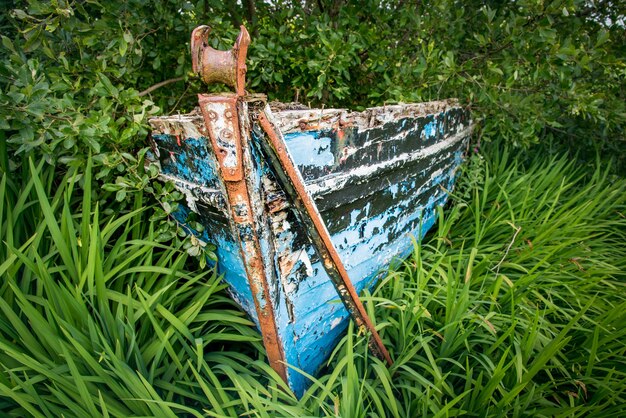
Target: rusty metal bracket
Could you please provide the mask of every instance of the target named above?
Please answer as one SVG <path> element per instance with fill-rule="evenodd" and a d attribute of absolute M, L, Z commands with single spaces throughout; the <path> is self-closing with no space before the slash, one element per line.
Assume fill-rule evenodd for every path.
<path fill-rule="evenodd" d="M 254 191 L 249 187 L 244 174 L 244 166 L 250 167 L 251 162 L 245 160 L 242 150 L 243 146 L 248 146 L 240 126 L 240 113 L 246 115 L 247 111 L 239 112 L 243 105 L 235 95 L 224 94 L 219 96 L 199 95 L 199 99 L 201 110 L 214 152 L 217 157 L 220 173 L 224 181 L 230 214 L 239 244 L 240 252 L 253 298 L 261 332 L 270 365 L 287 382 L 287 368 L 277 327 L 269 288 L 268 275 L 264 266 L 262 250 L 258 233 L 257 216 L 252 202 Z"/>
<path fill-rule="evenodd" d="M 192 69 L 197 74 L 198 74 L 205 83 L 220 82 L 225 84 L 234 88 L 238 97 L 245 95 L 245 76 L 247 69 L 245 61 L 248 47 L 250 43 L 250 37 L 245 27 L 241 26 L 239 35 L 233 48 L 227 51 L 222 51 L 212 48 L 208 43 L 208 37 L 211 31 L 211 27 L 203 25 L 198 27 L 192 32 L 191 41 Z"/>
<path fill-rule="evenodd" d="M 307 232 L 317 252 L 343 303 L 360 329 L 365 328 L 371 333 L 370 348 L 375 355 L 386 362 L 390 367 L 393 363 L 391 357 L 363 306 L 343 264 L 332 242 L 330 235 L 314 201 L 306 190 L 302 176 L 292 160 L 282 136 L 269 119 L 265 111 L 260 111 L 258 115 L 258 121 L 269 141 L 261 141 L 265 151 L 268 155 L 271 164 L 278 176 L 281 184 L 293 202 L 299 216 L 307 227 Z"/>
<path fill-rule="evenodd" d="M 204 120 L 221 172 L 222 178 L 226 181 L 238 181 L 243 180 L 242 148 L 237 107 L 237 98 L 234 94 L 209 95 L 199 94 L 198 97 L 200 107 Z"/>

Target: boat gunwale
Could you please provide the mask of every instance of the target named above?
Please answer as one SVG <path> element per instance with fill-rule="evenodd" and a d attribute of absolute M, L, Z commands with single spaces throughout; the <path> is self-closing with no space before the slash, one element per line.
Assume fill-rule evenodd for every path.
<path fill-rule="evenodd" d="M 457 98 L 448 99 L 417 103 L 401 103 L 370 107 L 360 111 L 354 111 L 347 108 L 332 108 L 280 109 L 291 105 L 280 102 L 269 103 L 274 122 L 283 134 L 299 131 L 336 128 L 338 123 L 345 125 L 354 124 L 363 130 L 377 127 L 388 121 L 406 118 L 417 118 L 437 114 L 452 108 L 463 108 Z M 180 114 L 152 117 L 148 119 L 149 124 L 157 129 L 159 122 L 166 123 L 203 120 L 198 106 L 190 112 L 185 114 Z M 258 102 L 265 99 L 260 99 L 258 94 L 244 97 L 244 101 L 253 102 Z"/>
<path fill-rule="evenodd" d="M 441 113 L 452 108 L 463 108 L 455 98 L 443 100 L 418 103 L 399 103 L 367 108 L 362 111 L 354 111 L 346 108 L 328 109 L 322 109 L 272 110 L 277 126 L 283 134 L 313 130 L 334 129 L 338 126 L 356 126 L 362 131 L 378 127 L 390 121 L 408 118 L 415 119 Z"/>
<path fill-rule="evenodd" d="M 298 128 L 297 132 L 316 131 L 337 127 L 339 121 L 350 123 L 348 117 L 370 121 L 382 112 L 387 115 L 391 114 L 387 121 L 381 121 L 373 126 L 367 127 L 359 126 L 361 132 L 365 130 L 379 127 L 385 123 L 404 118 L 410 118 L 415 119 L 440 113 L 455 108 L 462 108 L 456 99 L 436 101 L 421 103 L 399 104 L 369 108 L 361 112 L 354 112 L 344 109 L 309 109 L 272 111 L 273 121 L 278 127 L 286 114 L 290 120 L 299 114 L 310 114 L 319 110 L 324 119 L 317 119 L 318 126 L 305 129 Z M 397 156 L 391 160 L 383 162 L 382 166 L 362 177 L 360 182 L 365 182 L 374 175 L 379 175 L 397 167 L 403 163 L 415 161 L 428 156 L 434 152 L 429 148 L 452 147 L 469 136 L 472 131 L 472 123 L 471 118 L 463 129 L 442 141 L 438 141 L 426 148 Z M 349 173 L 345 172 L 330 173 L 317 178 L 305 181 L 307 188 L 314 198 L 318 199 L 335 192 L 343 187 L 331 187 L 331 183 L 337 182 L 343 183 L 354 175 L 353 170 Z M 177 134 L 177 129 L 169 124 L 188 122 L 195 125 L 204 123 L 198 107 L 191 113 L 151 118 L 150 122 L 153 127 L 160 130 L 162 134 Z M 283 134 L 296 133 L 293 129 L 291 131 L 280 129 Z M 258 97 L 254 96 L 250 101 L 259 101 Z M 307 118 L 299 117 L 300 122 Z M 224 210 L 223 206 L 218 208 Z M 363 124 L 362 120 L 358 123 Z"/>

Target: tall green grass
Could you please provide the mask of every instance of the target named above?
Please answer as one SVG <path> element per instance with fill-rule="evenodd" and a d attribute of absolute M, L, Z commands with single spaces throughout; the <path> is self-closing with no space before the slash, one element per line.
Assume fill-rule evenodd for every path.
<path fill-rule="evenodd" d="M 224 414 L 235 413 L 222 392 L 222 384 L 246 369 L 250 379 L 268 374 L 262 355 L 262 345 L 253 325 L 224 294 L 219 278 L 210 270 L 191 273 L 185 269 L 187 252 L 155 243 L 155 228 L 139 201 L 136 210 L 122 215 L 104 215 L 92 196 L 90 171 L 80 180 L 70 173 L 61 179 L 31 162 L 17 178 L 4 175 L 0 182 L 0 214 L 3 241 L 0 268 L 0 416 L 155 416 L 202 415 L 202 407 Z"/>
<path fill-rule="evenodd" d="M 184 250 L 154 243 L 154 228 L 139 196 L 134 211 L 120 215 L 106 214 L 92 196 L 90 174 L 78 179 L 70 173 L 61 179 L 32 163 L 17 176 L 3 176 L 0 185 L 0 218 L 3 243 L 0 249 L 0 414 L 11 416 L 340 416 L 344 417 L 487 416 L 617 416 L 626 414 L 626 180 L 611 177 L 600 164 L 590 169 L 576 166 L 565 157 L 538 156 L 532 159 L 495 149 L 484 160 L 475 155 L 463 173 L 452 206 L 440 212 L 439 223 L 423 243 L 415 243 L 413 256 L 384 278 L 374 293 L 363 299 L 396 363 L 389 369 L 368 353 L 366 339 L 350 328 L 334 352 L 328 366 L 299 401 L 293 397 L 267 365 L 258 333 L 227 297 L 214 271 L 194 271 Z"/>

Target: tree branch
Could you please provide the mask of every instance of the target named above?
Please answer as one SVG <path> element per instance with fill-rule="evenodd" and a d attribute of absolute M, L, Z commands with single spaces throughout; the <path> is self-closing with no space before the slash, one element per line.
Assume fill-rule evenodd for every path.
<path fill-rule="evenodd" d="M 245 6 L 246 10 L 246 17 L 252 33 L 254 37 L 258 36 L 257 16 L 256 11 L 255 0 L 244 0 L 243 2 Z"/>
<path fill-rule="evenodd" d="M 165 85 L 184 80 L 184 76 L 173 78 L 157 83 L 143 91 L 142 91 L 138 94 L 140 97 L 144 96 L 161 87 L 165 86 Z"/>

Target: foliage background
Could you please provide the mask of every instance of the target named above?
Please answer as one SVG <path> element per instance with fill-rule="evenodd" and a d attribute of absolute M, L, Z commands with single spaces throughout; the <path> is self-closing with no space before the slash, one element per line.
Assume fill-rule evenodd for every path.
<path fill-rule="evenodd" d="M 624 210 L 626 68 L 625 3 L 614 1 L 379 1 L 320 0 L 252 2 L 137 0 L 85 1 L 4 0 L 1 10 L 0 101 L 0 232 L 0 310 L 0 410 L 9 414 L 103 416 L 198 414 L 204 408 L 209 416 L 238 414 L 383 416 L 509 413 L 619 414 L 624 403 L 623 282 L 626 268 Z M 367 300 L 386 330 L 383 334 L 399 356 L 402 378 L 393 379 L 369 362 L 363 339 L 350 334 L 339 347 L 331 375 L 326 375 L 300 403 L 286 395 L 265 364 L 257 333 L 224 296 L 218 278 L 210 271 L 197 276 L 197 261 L 188 258 L 211 251 L 186 235 L 167 216 L 180 196 L 169 186 L 153 182 L 157 172 L 144 166 L 148 116 L 189 111 L 205 87 L 190 75 L 189 34 L 198 23 L 213 26 L 213 47 L 230 48 L 243 22 L 253 35 L 248 62 L 248 90 L 267 93 L 272 100 L 299 101 L 313 106 L 361 108 L 367 106 L 455 97 L 471 108 L 477 125 L 474 141 L 484 147 L 489 158 L 473 157 L 457 197 L 457 211 L 440 223 L 425 252 L 419 247 L 402 272 L 391 272 L 395 282 Z M 485 388 L 484 397 L 463 388 Z M 511 307 L 497 303 L 500 292 Z"/>
<path fill-rule="evenodd" d="M 241 24 L 246 23 L 254 38 L 249 54 L 248 89 L 269 94 L 270 99 L 304 102 L 315 106 L 359 108 L 398 101 L 424 101 L 457 96 L 472 109 L 478 125 L 477 139 L 502 141 L 522 146 L 555 140 L 587 155 L 596 147 L 615 157 L 624 149 L 624 124 L 626 117 L 624 6 L 623 2 L 564 0 L 551 1 L 485 2 L 439 0 L 430 2 L 325 0 L 286 2 L 156 1 L 9 1 L 0 20 L 3 53 L 0 74 L 2 117 L 1 128 L 11 150 L 20 155 L 33 150 L 48 161 L 82 165 L 87 154 L 95 154 L 100 179 L 110 175 L 106 168 L 126 171 L 129 165 L 119 153 L 145 146 L 146 119 L 150 114 L 184 112 L 195 106 L 195 94 L 206 89 L 190 78 L 189 33 L 200 23 L 214 27 L 214 47 L 230 48 Z M 184 79 L 144 95 L 140 92 L 159 82 L 179 77 Z M 144 188 L 145 183 L 124 172 L 129 187 Z"/>

